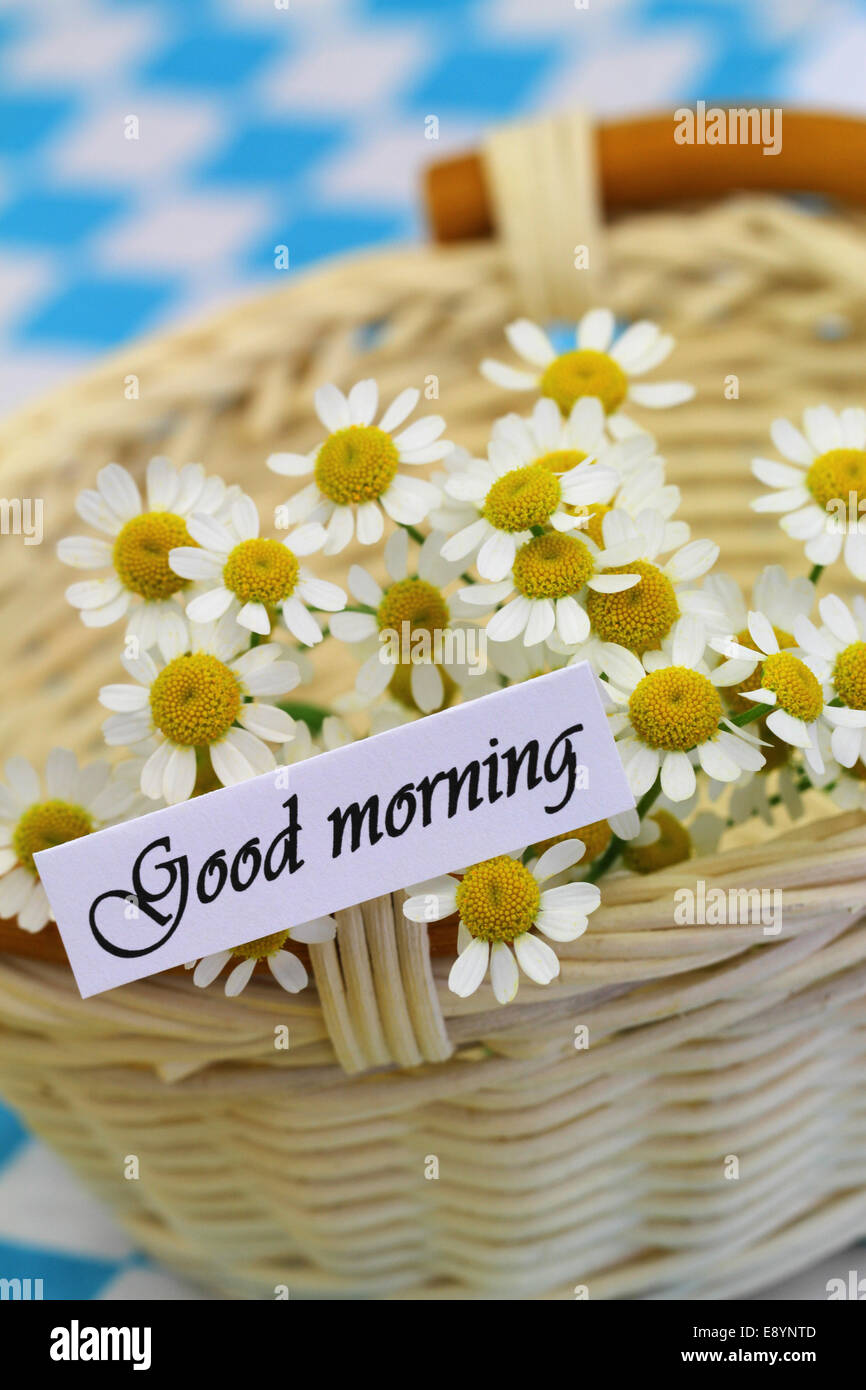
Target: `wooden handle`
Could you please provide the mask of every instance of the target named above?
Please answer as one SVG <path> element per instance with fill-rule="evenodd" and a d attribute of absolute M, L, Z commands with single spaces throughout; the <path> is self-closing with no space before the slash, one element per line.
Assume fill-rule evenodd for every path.
<path fill-rule="evenodd" d="M 686 200 L 707 199 L 742 190 L 824 194 L 855 205 L 866 205 L 866 122 L 852 117 L 783 110 L 781 120 L 782 147 L 777 155 L 765 154 L 760 144 L 677 144 L 674 139 L 676 124 L 673 113 L 599 125 L 596 132 L 602 203 L 608 215 Z M 425 173 L 425 198 L 434 239 L 442 243 L 492 236 L 494 230 L 482 156 L 476 152 L 435 163 Z"/>

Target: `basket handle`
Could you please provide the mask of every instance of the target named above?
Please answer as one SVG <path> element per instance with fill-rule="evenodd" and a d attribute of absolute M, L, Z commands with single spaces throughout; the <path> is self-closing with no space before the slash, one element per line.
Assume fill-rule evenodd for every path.
<path fill-rule="evenodd" d="M 610 217 L 626 210 L 650 208 L 679 201 L 716 198 L 735 191 L 798 192 L 826 195 L 850 204 L 866 206 L 866 123 L 859 118 L 804 111 L 782 112 L 782 148 L 776 156 L 765 156 L 759 144 L 677 144 L 674 140 L 675 121 L 672 113 L 597 125 L 593 134 L 601 203 Z M 480 151 L 436 162 L 426 169 L 424 195 L 434 240 L 444 243 L 492 236 L 496 228 L 490 178 Z"/>

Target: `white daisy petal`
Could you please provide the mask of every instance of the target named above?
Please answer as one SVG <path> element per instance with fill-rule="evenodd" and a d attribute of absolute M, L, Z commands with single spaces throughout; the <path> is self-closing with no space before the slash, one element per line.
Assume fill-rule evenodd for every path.
<path fill-rule="evenodd" d="M 575 838 L 571 838 L 559 842 L 549 847 L 540 857 L 533 869 L 533 875 L 538 882 L 542 882 L 546 879 L 564 871 L 580 861 L 586 851 L 583 842 Z"/>
<path fill-rule="evenodd" d="M 788 420 L 781 418 L 773 421 L 770 428 L 770 432 L 773 443 L 778 451 L 786 458 L 796 463 L 807 466 L 812 462 L 815 456 L 815 451 L 810 445 L 802 433 Z"/>
<path fill-rule="evenodd" d="M 390 432 L 399 427 L 415 408 L 420 397 L 419 391 L 414 388 L 406 388 L 397 396 L 388 408 L 379 423 L 379 428 L 385 432 Z"/>
<path fill-rule="evenodd" d="M 494 384 L 506 389 L 523 390 L 531 389 L 537 385 L 537 377 L 533 373 L 516 369 L 493 359 L 486 358 L 481 361 L 479 370 L 484 377 Z"/>
<path fill-rule="evenodd" d="M 669 751 L 663 757 L 661 763 L 661 784 L 663 793 L 670 801 L 678 802 L 688 799 L 696 790 L 696 778 L 694 768 L 687 753 Z"/>
<path fill-rule="evenodd" d="M 334 939 L 336 935 L 336 920 L 331 916 L 324 916 L 312 919 L 291 928 L 290 934 L 292 939 L 299 942 L 309 944 L 321 944 Z"/>
<path fill-rule="evenodd" d="M 351 541 L 354 533 L 354 518 L 351 508 L 344 506 L 337 506 L 331 516 L 326 527 L 327 539 L 323 547 L 323 552 L 327 555 L 336 554 L 343 550 Z"/>
<path fill-rule="evenodd" d="M 560 974 L 560 962 L 554 951 L 546 943 L 531 933 L 527 932 L 517 937 L 513 944 L 519 966 L 530 979 L 541 985 L 547 985 Z"/>
<path fill-rule="evenodd" d="M 72 536 L 59 540 L 57 547 L 57 555 L 62 562 L 72 567 L 88 569 L 104 568 L 112 563 L 112 548 L 108 543 L 97 538 Z"/>
<path fill-rule="evenodd" d="M 689 382 L 671 381 L 663 383 L 636 383 L 629 387 L 628 398 L 645 407 L 654 409 L 670 407 L 690 401 L 695 396 L 695 388 Z"/>
<path fill-rule="evenodd" d="M 116 463 L 110 463 L 101 469 L 97 476 L 97 483 L 100 492 L 110 508 L 122 521 L 126 522 L 142 511 L 142 499 L 137 485 L 127 470 Z"/>
<path fill-rule="evenodd" d="M 201 624 L 212 622 L 222 617 L 228 610 L 235 598 L 231 591 L 220 585 L 191 599 L 187 606 L 186 613 L 191 622 Z"/>
<path fill-rule="evenodd" d="M 280 950 L 267 958 L 267 964 L 272 974 L 284 990 L 290 993 L 298 993 L 308 985 L 308 974 L 302 962 L 291 952 L 284 950 Z"/>
<path fill-rule="evenodd" d="M 530 647 L 546 639 L 554 630 L 556 619 L 556 611 L 552 600 L 548 599 L 532 600 L 524 634 L 524 645 Z"/>
<path fill-rule="evenodd" d="M 362 567 L 358 565 L 351 565 L 348 576 L 348 587 L 355 598 L 361 603 L 373 608 L 377 608 L 383 597 L 383 591 L 375 579 Z M 395 535 L 401 534 L 405 536 L 405 532 L 394 532 Z"/>
<path fill-rule="evenodd" d="M 517 354 L 535 366 L 544 368 L 552 362 L 556 354 L 546 333 L 535 323 L 525 318 L 520 318 L 507 325 L 505 331 L 509 343 Z"/>
<path fill-rule="evenodd" d="M 473 939 L 468 947 L 457 957 L 451 969 L 448 981 L 449 989 L 460 998 L 470 997 L 478 988 L 486 975 L 489 957 L 489 943 L 479 939 Z"/>
<path fill-rule="evenodd" d="M 242 606 L 236 617 L 238 623 L 248 630 L 267 637 L 271 630 L 271 622 L 267 607 L 262 603 L 255 601 L 250 601 Z"/>
<path fill-rule="evenodd" d="M 512 1001 L 517 994 L 519 982 L 518 966 L 512 951 L 504 941 L 493 942 L 490 958 L 490 977 L 494 996 L 500 1004 L 506 1004 Z"/>
<path fill-rule="evenodd" d="M 532 602 L 523 596 L 517 596 L 491 617 L 485 630 L 490 641 L 508 641 L 523 633 L 532 613 Z"/>
<path fill-rule="evenodd" d="M 607 307 L 587 311 L 582 317 L 577 327 L 576 338 L 578 348 L 606 352 L 610 346 L 614 335 L 615 321 L 613 313 Z"/>
<path fill-rule="evenodd" d="M 356 518 L 356 532 L 358 541 L 365 546 L 375 544 L 380 540 L 384 530 L 384 517 L 381 509 L 375 500 L 359 505 Z"/>
<path fill-rule="evenodd" d="M 767 715 L 766 720 L 767 728 L 784 742 L 788 743 L 795 747 L 806 749 L 810 747 L 812 742 L 811 737 L 804 722 L 792 716 L 781 708 L 777 708 Z"/>
<path fill-rule="evenodd" d="M 314 398 L 315 409 L 323 425 L 332 433 L 351 426 L 353 422 L 348 402 L 342 392 L 332 383 L 326 383 L 317 389 Z"/>
<path fill-rule="evenodd" d="M 339 640 L 349 644 L 361 642 L 375 636 L 378 630 L 376 618 L 371 614 L 348 612 L 335 613 L 330 623 L 330 629 L 333 635 Z"/>
<path fill-rule="evenodd" d="M 377 382 L 373 378 L 360 381 L 351 388 L 348 398 L 348 408 L 353 424 L 367 427 L 372 424 L 378 409 L 378 389 Z"/>
<path fill-rule="evenodd" d="M 172 747 L 163 769 L 162 784 L 162 794 L 167 805 L 174 805 L 189 799 L 194 789 L 197 769 L 195 751 L 192 747 Z"/>
<path fill-rule="evenodd" d="M 256 963 L 256 959 L 243 959 L 228 975 L 225 985 L 225 994 L 229 997 L 235 997 L 240 994 L 254 973 Z"/>
<path fill-rule="evenodd" d="M 483 578 L 494 582 L 502 580 L 510 571 L 514 562 L 516 551 L 515 535 L 495 530 L 483 543 L 477 556 L 476 565 L 478 572 Z"/>
<path fill-rule="evenodd" d="M 267 468 L 274 473 L 284 476 L 303 476 L 312 472 L 315 464 L 315 456 L 284 452 L 271 454 L 266 461 Z"/>
<path fill-rule="evenodd" d="M 287 628 L 300 643 L 307 646 L 314 646 L 322 641 L 322 631 L 316 619 L 305 606 L 298 597 L 292 595 L 282 603 L 282 616 Z"/>

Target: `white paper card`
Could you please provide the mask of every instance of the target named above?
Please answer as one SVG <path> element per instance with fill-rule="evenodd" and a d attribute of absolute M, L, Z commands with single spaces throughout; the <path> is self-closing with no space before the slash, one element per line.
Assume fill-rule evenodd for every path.
<path fill-rule="evenodd" d="M 34 856 L 83 998 L 241 943 L 628 810 L 634 805 L 590 667 L 582 662 L 296 764 L 44 851 Z"/>

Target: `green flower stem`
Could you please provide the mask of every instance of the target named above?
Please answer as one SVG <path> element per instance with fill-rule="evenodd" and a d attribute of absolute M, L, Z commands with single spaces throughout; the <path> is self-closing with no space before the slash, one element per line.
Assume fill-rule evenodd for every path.
<path fill-rule="evenodd" d="M 817 586 L 819 580 L 824 568 L 825 567 L 819 564 L 815 564 L 812 569 L 809 575 L 809 580 L 813 585 Z"/>
<path fill-rule="evenodd" d="M 278 707 L 296 720 L 306 723 L 313 734 L 319 733 L 325 718 L 334 714 L 331 709 L 306 702 L 289 700 L 278 703 Z"/>
<path fill-rule="evenodd" d="M 604 852 L 594 863 L 585 881 L 596 883 L 616 861 L 627 843 L 614 834 L 610 843 Z M 659 775 L 653 785 L 641 798 L 637 804 L 637 811 L 641 821 L 652 807 L 661 791 L 661 781 Z"/>
<path fill-rule="evenodd" d="M 762 703 L 758 703 L 751 708 L 729 718 L 727 722 L 735 725 L 739 727 L 749 724 L 774 708 L 775 707 Z M 723 722 L 719 727 L 724 728 Z"/>
<path fill-rule="evenodd" d="M 345 612 L 352 612 L 361 613 L 376 616 L 376 609 L 370 606 L 363 604 L 357 604 L 355 605 L 347 605 L 340 611 Z"/>
<path fill-rule="evenodd" d="M 411 538 L 416 541 L 419 545 L 423 543 L 426 538 L 420 530 L 414 525 L 406 523 L 399 523 Z"/>

